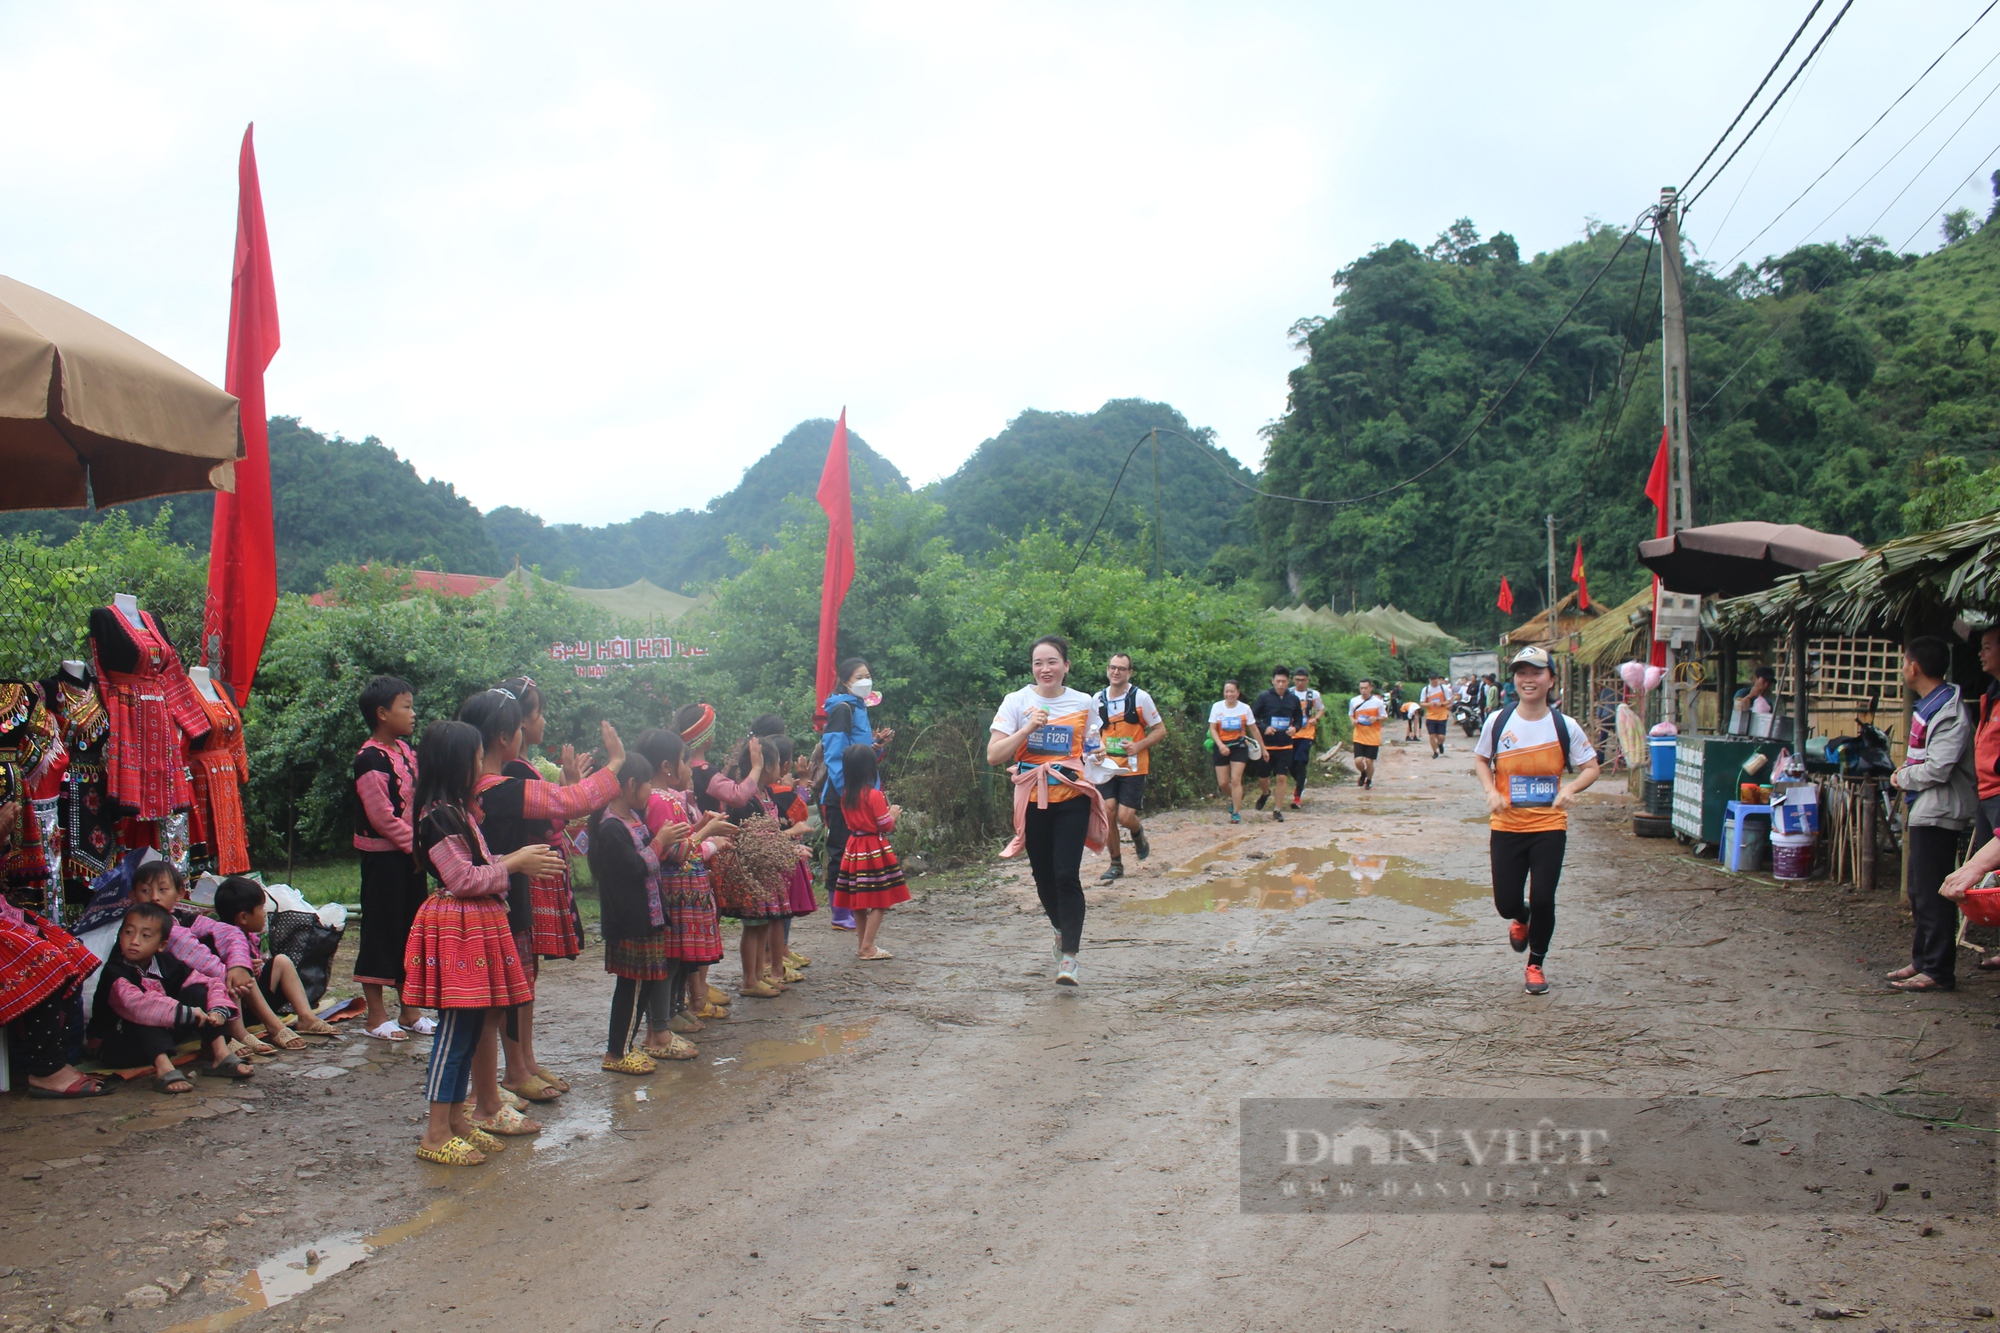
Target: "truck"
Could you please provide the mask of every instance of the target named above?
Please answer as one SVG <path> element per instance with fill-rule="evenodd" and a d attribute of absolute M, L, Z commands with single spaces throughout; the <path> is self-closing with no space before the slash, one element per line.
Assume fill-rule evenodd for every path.
<path fill-rule="evenodd" d="M 1498 678 L 1500 671 L 1499 653 L 1490 651 L 1454 654 L 1449 657 L 1449 680 L 1454 684 L 1470 676 L 1483 676 L 1491 674 Z"/>

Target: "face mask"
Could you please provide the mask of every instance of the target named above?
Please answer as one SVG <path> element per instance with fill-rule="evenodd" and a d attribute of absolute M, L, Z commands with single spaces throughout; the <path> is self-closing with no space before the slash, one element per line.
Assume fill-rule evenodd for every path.
<path fill-rule="evenodd" d="M 860 698 L 865 698 L 873 691 L 873 683 L 871 678 L 863 677 L 850 682 L 848 686 L 848 692 Z"/>

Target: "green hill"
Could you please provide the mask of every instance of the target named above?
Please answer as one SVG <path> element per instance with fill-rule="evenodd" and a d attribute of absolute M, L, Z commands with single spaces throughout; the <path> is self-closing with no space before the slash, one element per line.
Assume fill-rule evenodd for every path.
<path fill-rule="evenodd" d="M 1159 464 L 1164 563 L 1172 570 L 1203 570 L 1219 550 L 1238 537 L 1237 519 L 1250 493 L 1231 484 L 1230 477 L 1251 485 L 1254 475 L 1210 443 L 1212 431 L 1194 428 L 1171 406 L 1139 399 L 1109 400 L 1093 414 L 1024 410 L 998 435 L 983 442 L 955 473 L 935 484 L 934 495 L 946 508 L 945 530 L 956 549 L 966 553 L 982 552 L 1039 524 L 1074 525 L 1080 538 L 1111 499 L 1099 536 L 1130 543 L 1151 529 L 1154 492 L 1151 445 L 1138 451 L 1113 497 L 1111 489 L 1135 442 L 1155 426 L 1205 441 L 1202 451 L 1182 440 L 1162 436 Z"/>

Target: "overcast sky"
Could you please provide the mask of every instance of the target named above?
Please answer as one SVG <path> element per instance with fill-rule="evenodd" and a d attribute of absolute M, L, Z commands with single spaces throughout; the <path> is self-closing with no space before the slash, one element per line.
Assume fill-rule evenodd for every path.
<path fill-rule="evenodd" d="M 270 409 L 355 439 L 373 434 L 480 505 L 520 504 L 553 521 L 601 522 L 705 503 L 800 419 L 837 413 L 918 483 L 944 475 L 1023 408 L 1089 411 L 1113 396 L 1165 399 L 1255 467 L 1261 427 L 1283 413 L 1292 322 L 1330 309 L 1332 272 L 1389 239 L 1427 241 L 1459 215 L 1515 234 L 1528 254 L 1573 240 L 1591 216 L 1623 225 L 1692 169 L 1777 54 L 1810 0 L 1687 0 L 1674 6 L 1285 4 L 512 4 L 46 5 L 0 0 L 0 271 L 86 308 L 221 382 L 240 133 L 254 119 L 285 342 L 268 378 Z M 1858 0 L 1797 89 L 1688 219 L 1702 254 L 1726 260 L 1820 172 L 1986 4 Z M 1944 200 L 1986 208 L 1985 176 L 1960 184 L 2000 142 L 2000 32 L 1996 13 L 1747 257 L 1869 228 L 1929 250 Z"/>

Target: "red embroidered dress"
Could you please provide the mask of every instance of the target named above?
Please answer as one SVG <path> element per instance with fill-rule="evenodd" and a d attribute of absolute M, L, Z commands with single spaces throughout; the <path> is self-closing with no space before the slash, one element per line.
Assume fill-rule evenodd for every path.
<path fill-rule="evenodd" d="M 50 997 L 66 997 L 99 967 L 98 961 L 89 948 L 49 921 L 0 901 L 0 1024 L 9 1023 Z"/>
<path fill-rule="evenodd" d="M 184 670 L 174 648 L 150 613 L 141 612 L 142 627 L 136 629 L 114 608 L 99 608 L 90 615 L 91 650 L 101 695 L 110 722 L 111 736 L 106 758 L 109 797 L 140 819 L 161 820 L 194 803 L 187 753 L 188 739 L 207 735 L 212 723 Z"/>
<path fill-rule="evenodd" d="M 437 884 L 418 911 L 406 944 L 402 1003 L 433 1008 L 506 1008 L 532 1001 L 535 995 L 507 919 L 508 870 L 492 856 L 477 826 L 452 807 L 437 805 L 425 813 L 417 824 L 417 841 L 427 871 Z"/>
<path fill-rule="evenodd" d="M 200 699 L 212 726 L 206 737 L 193 748 L 190 757 L 195 800 L 192 815 L 194 841 L 200 844 L 219 875 L 244 874 L 251 869 L 241 794 L 242 785 L 247 781 L 247 754 L 240 714 L 226 696 L 213 701 Z"/>
<path fill-rule="evenodd" d="M 506 765 L 502 774 L 482 777 L 477 789 L 477 810 L 482 834 L 496 855 L 504 855 L 537 842 L 558 848 L 566 822 L 600 810 L 618 795 L 617 776 L 609 769 L 601 769 L 575 785 L 563 786 L 546 781 L 525 761 L 515 760 Z M 567 865 L 557 876 L 529 879 L 527 901 L 509 900 L 509 918 L 516 933 L 529 937 L 529 952 L 540 957 L 573 959 L 581 953 L 581 939 Z"/>

